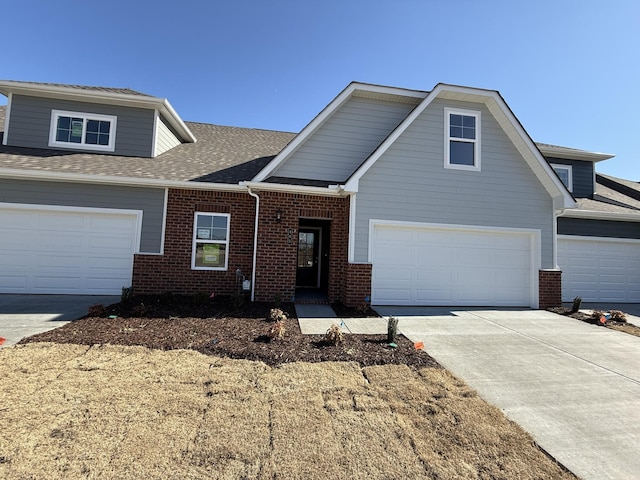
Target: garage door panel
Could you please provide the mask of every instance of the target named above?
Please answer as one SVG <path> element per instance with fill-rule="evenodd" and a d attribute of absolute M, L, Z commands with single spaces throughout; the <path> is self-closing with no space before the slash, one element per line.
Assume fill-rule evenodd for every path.
<path fill-rule="evenodd" d="M 13 293 L 107 294 L 119 294 L 122 287 L 131 285 L 133 255 L 137 248 L 139 221 L 136 213 L 119 213 L 79 209 L 60 211 L 47 208 L 22 208 L 0 207 L 0 219 L 4 228 L 0 232 L 0 292 Z"/>
<path fill-rule="evenodd" d="M 562 281 L 562 295 L 563 301 L 570 301 L 577 296 L 581 297 L 583 301 L 596 302 L 614 302 L 625 303 L 640 302 L 640 242 L 626 239 L 600 239 L 576 237 L 564 237 L 558 239 L 558 264 L 563 272 Z"/>
<path fill-rule="evenodd" d="M 531 306 L 532 275 L 531 233 L 494 231 L 481 231 L 472 228 L 420 227 L 398 227 L 390 225 L 376 225 L 374 229 L 372 251 L 373 279 L 372 301 L 376 304 L 401 304 L 430 305 L 508 305 Z M 392 288 L 397 278 L 397 268 L 409 272 L 411 280 L 409 285 L 402 283 L 402 296 L 392 297 L 396 291 Z M 380 241 L 381 237 L 386 240 L 394 237 L 397 241 L 393 248 L 406 252 L 401 262 L 396 257 L 392 265 L 387 258 L 386 249 L 390 248 L 389 243 Z M 496 289 L 500 289 L 502 293 L 496 294 Z"/>

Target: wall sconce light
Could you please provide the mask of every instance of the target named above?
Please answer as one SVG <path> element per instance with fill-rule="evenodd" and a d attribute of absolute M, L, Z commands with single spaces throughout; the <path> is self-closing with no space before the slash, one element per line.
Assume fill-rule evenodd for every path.
<path fill-rule="evenodd" d="M 282 220 L 282 210 L 279 208 L 278 208 L 275 213 L 275 218 L 274 218 L 276 223 L 280 223 Z"/>

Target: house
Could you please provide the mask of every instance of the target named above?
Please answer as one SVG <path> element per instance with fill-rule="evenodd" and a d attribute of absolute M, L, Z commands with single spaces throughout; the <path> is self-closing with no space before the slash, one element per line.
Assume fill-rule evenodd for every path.
<path fill-rule="evenodd" d="M 594 175 L 594 163 L 612 156 L 534 143 L 497 91 L 440 84 L 427 92 L 359 83 L 350 84 L 298 134 L 184 122 L 166 100 L 129 90 L 0 80 L 0 92 L 8 97 L 0 153 L 0 293 L 119 294 L 122 287 L 133 285 L 135 293 L 233 293 L 245 288 L 252 300 L 292 299 L 300 289 L 320 289 L 331 300 L 354 306 L 367 302 L 377 305 L 465 305 L 549 307 L 560 303 L 564 262 L 565 297 L 586 289 L 579 252 L 594 247 L 593 260 L 601 260 L 603 237 L 614 238 L 617 252 L 630 243 L 629 259 L 638 258 L 635 199 L 618 180 Z M 592 287 L 602 294 L 610 272 L 590 265 L 588 274 L 599 279 Z M 631 302 L 639 290 L 627 279 Z M 620 190 L 604 184 L 605 180 L 621 185 Z"/>

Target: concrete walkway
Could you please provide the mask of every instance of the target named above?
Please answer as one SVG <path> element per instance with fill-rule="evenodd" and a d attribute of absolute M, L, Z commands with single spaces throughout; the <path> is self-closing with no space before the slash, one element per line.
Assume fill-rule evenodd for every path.
<path fill-rule="evenodd" d="M 506 415 L 534 436 L 539 445 L 582 479 L 638 479 L 640 473 L 640 338 L 542 311 L 466 310 L 382 307 L 376 309 L 382 315 L 399 316 L 399 328 L 410 340 L 424 342 L 425 350 L 446 368 L 478 391 L 481 396 L 504 411 Z"/>
<path fill-rule="evenodd" d="M 332 324 L 338 324 L 344 333 L 361 334 L 378 334 L 387 332 L 387 318 L 338 318 L 336 314 L 329 305 L 318 305 L 296 304 L 295 306 L 301 331 L 304 334 L 317 334 L 324 335 Z"/>
<path fill-rule="evenodd" d="M 89 306 L 100 303 L 106 306 L 120 301 L 120 296 L 55 295 L 36 295 L 0 294 L 0 337 L 6 338 L 5 346 L 15 344 L 24 337 L 29 336 L 59 327 L 71 320 L 77 319 L 87 314 Z"/>

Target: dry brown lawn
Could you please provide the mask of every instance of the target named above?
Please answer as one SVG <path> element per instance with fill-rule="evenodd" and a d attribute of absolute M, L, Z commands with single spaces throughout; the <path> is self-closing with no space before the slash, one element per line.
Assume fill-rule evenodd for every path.
<path fill-rule="evenodd" d="M 218 358 L 187 350 L 161 351 L 138 347 L 34 343 L 0 349 L 0 479 L 210 479 L 277 479 L 393 479 L 416 478 L 451 479 L 495 478 L 514 479 L 573 478 L 537 448 L 531 438 L 495 408 L 488 405 L 475 392 L 441 368 L 414 370 L 402 365 L 361 367 L 349 362 L 292 363 L 273 368 L 259 362 Z"/>

